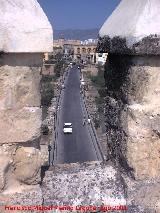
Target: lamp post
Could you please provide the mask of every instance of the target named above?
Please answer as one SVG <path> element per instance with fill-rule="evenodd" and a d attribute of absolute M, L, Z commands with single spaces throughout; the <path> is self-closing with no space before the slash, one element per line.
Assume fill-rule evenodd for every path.
<path fill-rule="evenodd" d="M 51 152 L 52 148 L 50 144 L 48 146 L 49 158 L 49 165 L 50 167 L 51 158 L 50 160 L 51 156 Z"/>

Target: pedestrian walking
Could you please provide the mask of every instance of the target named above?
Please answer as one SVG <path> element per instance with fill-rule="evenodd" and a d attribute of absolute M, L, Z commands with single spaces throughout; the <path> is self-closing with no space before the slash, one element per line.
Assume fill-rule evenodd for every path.
<path fill-rule="evenodd" d="M 48 145 L 49 158 L 48 159 L 49 163 L 48 161 L 49 165 L 50 167 L 51 161 L 51 152 L 52 148 L 51 145 Z"/>
<path fill-rule="evenodd" d="M 84 126 L 86 122 L 85 118 L 84 116 L 83 122 L 83 126 Z"/>
<path fill-rule="evenodd" d="M 88 124 L 92 123 L 91 122 L 91 119 L 89 117 L 88 119 Z"/>

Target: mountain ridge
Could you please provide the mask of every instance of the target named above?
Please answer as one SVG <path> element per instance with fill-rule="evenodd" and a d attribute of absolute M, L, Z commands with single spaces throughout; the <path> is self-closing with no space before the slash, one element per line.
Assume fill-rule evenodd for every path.
<path fill-rule="evenodd" d="M 94 39 L 98 38 L 99 29 L 98 28 L 95 28 L 91 29 L 67 29 L 61 30 L 55 29 L 54 32 L 54 39 L 58 39 L 63 38 L 68 39 L 81 40 Z"/>

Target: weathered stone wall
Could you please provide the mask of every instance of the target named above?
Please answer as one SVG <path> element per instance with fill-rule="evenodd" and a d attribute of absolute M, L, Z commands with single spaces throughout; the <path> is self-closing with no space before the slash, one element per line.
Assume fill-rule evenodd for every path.
<path fill-rule="evenodd" d="M 0 25 L 0 107 L 0 192 L 5 193 L 11 193 L 25 189 L 29 185 L 33 185 L 37 184 L 41 181 L 40 176 L 41 166 L 48 160 L 46 154 L 40 150 L 41 126 L 42 121 L 41 98 L 40 91 L 41 69 L 43 61 L 43 53 L 52 51 L 53 34 L 51 26 L 45 14 L 36 0 L 22 0 L 6 1 L 2 0 L 0 11 L 1 16 Z"/>
<path fill-rule="evenodd" d="M 110 49 L 108 52 L 123 54 L 129 52 L 134 54 L 160 54 L 159 46 L 160 32 L 160 14 L 159 12 L 160 8 L 160 4 L 159 0 L 140 0 L 142 1 L 136 0 L 132 1 L 128 0 L 121 0 L 120 3 L 110 16 L 105 22 L 99 32 L 101 38 L 106 37 L 107 48 Z"/>
<path fill-rule="evenodd" d="M 159 104 L 160 90 L 160 31 L 159 23 L 160 18 L 156 11 L 160 8 L 160 3 L 158 0 L 148 1 L 141 1 L 135 0 L 133 4 L 130 1 L 122 0 L 119 5 L 102 27 L 100 31 L 100 37 L 97 49 L 101 52 L 108 52 L 108 59 L 105 68 L 105 76 L 107 93 L 106 96 L 106 104 L 105 113 L 106 119 L 107 141 L 110 157 L 117 162 L 133 177 L 137 179 L 155 178 L 160 177 L 160 155 L 159 151 L 160 147 L 160 106 Z M 134 10 L 135 16 L 131 15 Z M 116 26 L 118 22 L 119 27 Z"/>
<path fill-rule="evenodd" d="M 0 88 L 1 93 L 0 96 L 0 111 L 1 109 L 0 118 L 0 143 L 29 142 L 38 139 L 40 136 L 41 120 L 40 97 L 40 91 L 39 87 L 41 66 L 42 64 L 42 56 L 39 54 L 5 54 L 0 56 L 2 61 L 3 61 L 0 67 L 0 77 L 1 81 Z"/>
<path fill-rule="evenodd" d="M 12 184 L 12 189 L 14 185 L 14 180 L 16 185 L 18 181 L 28 184 L 35 184 L 40 182 L 40 169 L 45 160 L 45 156 L 40 151 L 40 145 L 39 145 L 41 133 L 41 110 L 39 82 L 41 78 L 40 75 L 42 63 L 42 54 L 1 54 L 0 75 L 0 145 L 0 150 L 1 154 L 0 158 L 1 166 L 0 190 L 7 190 Z"/>
<path fill-rule="evenodd" d="M 106 124 L 108 139 L 108 144 L 111 156 L 117 159 L 122 166 L 130 172 L 137 178 L 145 178 L 156 177 L 160 175 L 159 144 L 160 140 L 159 136 L 160 128 L 159 123 L 160 119 L 159 114 L 160 110 L 159 101 L 160 76 L 159 57 L 143 57 L 121 56 L 109 55 L 108 62 L 106 65 L 106 71 L 105 75 L 107 91 L 105 115 L 106 117 Z"/>
<path fill-rule="evenodd" d="M 69 164 L 57 165 L 50 169 L 50 171 L 47 171 L 43 181 L 42 188 L 42 192 L 44 200 L 44 206 L 51 206 L 54 202 L 54 206 L 70 206 L 74 207 L 79 206 L 94 206 L 98 207 L 108 205 L 112 206 L 119 205 L 126 205 L 126 198 L 125 189 L 123 185 L 123 181 L 118 173 L 115 168 L 111 165 L 107 165 L 101 162 L 89 162 L 91 163 L 86 163 L 78 164 L 80 163 Z M 74 212 L 79 212 L 74 209 L 73 213 Z M 92 212 L 91 210 L 87 212 Z"/>
<path fill-rule="evenodd" d="M 0 51 L 15 53 L 15 52 L 24 53 L 37 53 L 53 52 L 53 35 L 52 28 L 49 22 L 47 17 L 44 13 L 37 0 L 12 0 L 14 1 L 8 0 L 1 0 L 0 17 L 1 17 L 0 24 Z"/>

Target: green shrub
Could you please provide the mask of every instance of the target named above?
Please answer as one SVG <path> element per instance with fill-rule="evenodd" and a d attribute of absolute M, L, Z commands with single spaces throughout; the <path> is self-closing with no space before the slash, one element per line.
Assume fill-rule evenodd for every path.
<path fill-rule="evenodd" d="M 62 75 L 63 71 L 63 70 L 65 63 L 63 60 L 57 60 L 56 65 L 55 63 L 54 71 L 57 78 L 58 76 L 58 78 Z"/>
<path fill-rule="evenodd" d="M 49 106 L 51 103 L 51 101 L 54 96 L 54 82 L 56 79 L 56 77 L 54 76 L 46 75 L 44 76 L 43 74 L 41 81 L 41 105 L 44 106 Z"/>
<path fill-rule="evenodd" d="M 96 87 L 104 87 L 105 85 L 105 81 L 104 77 L 103 72 L 101 74 L 99 71 L 97 76 L 90 76 L 91 81 L 93 82 Z"/>
<path fill-rule="evenodd" d="M 44 83 L 49 82 L 53 82 L 57 80 L 57 77 L 54 75 L 42 75 L 41 83 L 43 84 Z"/>

